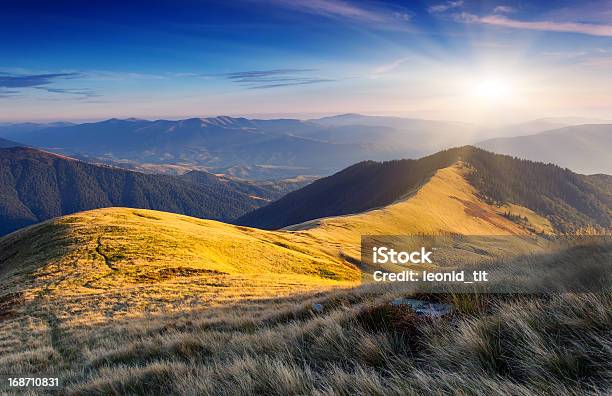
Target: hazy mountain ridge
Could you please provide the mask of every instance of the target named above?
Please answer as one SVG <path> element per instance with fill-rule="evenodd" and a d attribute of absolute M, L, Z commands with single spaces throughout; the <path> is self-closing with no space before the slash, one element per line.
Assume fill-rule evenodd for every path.
<path fill-rule="evenodd" d="M 0 138 L 0 148 L 4 148 L 17 147 L 21 146 L 19 143 L 13 142 L 12 141 Z"/>
<path fill-rule="evenodd" d="M 470 146 L 446 150 L 418 160 L 401 160 L 378 163 L 373 161 L 359 163 L 333 175 L 319 180 L 276 201 L 243 216 L 237 220 L 238 224 L 270 229 L 276 229 L 318 218 L 361 212 L 391 204 L 420 188 L 437 170 L 462 161 L 475 169 L 468 178 L 486 200 L 499 204 L 510 203 L 521 205 L 535 211 L 551 221 L 557 230 L 563 232 L 573 232 L 582 228 L 592 226 L 608 229 L 612 226 L 612 197 L 604 179 L 586 177 L 558 167 L 490 153 Z"/>
<path fill-rule="evenodd" d="M 0 149 L 0 235 L 46 219 L 84 210 L 113 206 L 155 209 L 201 217 L 228 221 L 277 197 L 283 193 L 260 187 L 256 187 L 235 181 L 229 182 L 211 175 L 202 176 L 196 181 L 172 176 L 144 174 L 111 167 L 94 165 L 73 159 L 29 148 L 17 147 Z M 265 197 L 257 197 L 260 192 Z"/>
<path fill-rule="evenodd" d="M 554 163 L 560 166 L 569 168 L 576 172 L 585 174 L 600 173 L 612 174 L 612 157 L 610 153 L 612 146 L 612 124 L 584 124 L 545 131 L 532 135 L 491 139 L 475 144 L 479 147 L 502 154 L 506 154 L 536 161 Z"/>
<path fill-rule="evenodd" d="M 523 122 L 517 124 L 513 124 L 496 128 L 491 134 L 491 138 L 518 137 L 536 134 L 547 131 L 573 126 L 589 124 L 610 124 L 612 121 L 602 119 L 582 117 L 545 117 Z"/>
<path fill-rule="evenodd" d="M 587 119 L 548 118 L 498 128 L 455 122 L 354 114 L 346 114 L 305 121 L 296 119 L 275 119 L 265 120 L 223 116 L 177 120 L 112 119 L 104 121 L 79 124 L 62 123 L 46 124 L 19 124 L 0 127 L 0 136 L 32 146 L 82 159 L 88 162 L 99 162 L 150 173 L 180 174 L 190 170 L 200 170 L 251 179 L 276 179 L 305 175 L 328 175 L 362 160 L 390 160 L 398 158 L 418 158 L 450 147 L 481 142 L 476 145 L 488 150 L 520 156 L 537 161 L 555 163 L 578 172 L 596 173 L 611 172 L 612 164 L 601 153 L 612 146 L 607 136 L 584 130 L 589 126 L 567 126 Z M 562 126 L 562 137 L 550 145 L 543 130 Z M 483 140 L 494 136 L 504 136 L 500 138 Z M 603 124 L 591 128 L 606 128 Z"/>
<path fill-rule="evenodd" d="M 275 175 L 281 177 L 291 177 L 300 174 L 312 174 L 329 173 L 369 155 L 370 148 L 357 144 L 339 144 L 298 136 L 304 129 L 321 127 L 297 120 L 250 120 L 243 118 L 215 117 L 206 119 L 197 118 L 175 121 L 162 120 L 152 121 L 134 119 L 130 120 L 113 119 L 100 122 L 32 130 L 27 132 L 17 131 L 11 133 L 3 132 L 4 137 L 18 137 L 21 142 L 69 155 L 77 155 L 84 158 L 115 162 L 122 160 L 144 163 L 165 164 L 191 164 L 205 167 L 213 172 L 217 169 L 235 166 L 275 165 L 280 167 Z M 310 170 L 298 173 L 289 170 L 292 166 Z"/>
<path fill-rule="evenodd" d="M 326 175 L 365 159 L 380 160 L 420 156 L 449 146 L 469 143 L 475 139 L 479 129 L 473 125 L 441 121 L 434 121 L 392 117 L 379 117 L 352 115 L 304 121 L 293 119 L 262 120 L 222 116 L 206 118 L 193 118 L 175 121 L 166 120 L 112 119 L 100 122 L 37 128 L 0 129 L 0 135 L 34 146 L 92 161 L 102 161 L 115 164 L 136 163 L 192 165 L 194 169 L 205 168 L 213 173 L 238 172 L 236 176 L 255 178 L 276 178 L 303 175 Z"/>
<path fill-rule="evenodd" d="M 12 135 L 15 134 L 27 133 L 42 129 L 75 125 L 77 124 L 70 122 L 51 122 L 47 123 L 29 122 L 22 122 L 20 123 L 0 123 L 0 136 L 4 136 L 6 134 Z"/>
<path fill-rule="evenodd" d="M 275 200 L 292 191 L 299 189 L 312 182 L 312 178 L 287 179 L 270 181 L 262 181 L 238 180 L 234 178 L 220 177 L 207 172 L 197 171 L 192 171 L 176 177 L 196 184 L 212 185 L 224 185 L 235 191 L 240 192 L 252 197 L 269 201 Z"/>

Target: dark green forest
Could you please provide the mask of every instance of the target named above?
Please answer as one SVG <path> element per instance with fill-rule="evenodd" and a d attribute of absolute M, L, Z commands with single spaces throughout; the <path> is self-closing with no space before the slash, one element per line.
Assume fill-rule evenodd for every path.
<path fill-rule="evenodd" d="M 16 147 L 0 149 L 0 236 L 22 227 L 54 217 L 90 209 L 117 206 L 160 210 L 204 218 L 229 221 L 267 202 L 251 197 L 255 190 L 246 193 L 235 187 L 241 183 L 228 183 L 212 175 L 191 181 L 187 179 L 173 176 L 144 174 L 106 166 L 94 165 L 34 149 Z"/>

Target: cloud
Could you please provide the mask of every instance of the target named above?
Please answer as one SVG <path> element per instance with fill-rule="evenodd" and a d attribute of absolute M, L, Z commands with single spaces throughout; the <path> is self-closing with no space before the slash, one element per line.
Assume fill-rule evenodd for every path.
<path fill-rule="evenodd" d="M 463 0 L 459 0 L 455 1 L 449 1 L 445 3 L 434 5 L 429 7 L 428 10 L 429 13 L 434 14 L 443 13 L 451 9 L 457 8 L 462 6 L 464 4 Z"/>
<path fill-rule="evenodd" d="M 82 75 L 88 80 L 109 81 L 137 80 L 162 80 L 171 77 L 180 77 L 197 76 L 197 74 L 189 73 L 176 73 L 154 74 L 131 72 L 121 72 L 97 70 L 92 70 Z"/>
<path fill-rule="evenodd" d="M 328 82 L 332 82 L 336 80 L 330 79 L 312 79 L 296 82 L 282 83 L 252 86 L 247 89 L 266 89 L 284 87 L 289 86 L 314 84 Z"/>
<path fill-rule="evenodd" d="M 406 58 L 401 58 L 387 64 L 381 65 L 374 69 L 371 73 L 374 78 L 378 77 L 379 75 L 387 73 L 396 69 L 404 63 L 410 59 L 405 57 Z"/>
<path fill-rule="evenodd" d="M 259 70 L 247 71 L 233 72 L 222 74 L 226 77 L 231 80 L 252 80 L 271 77 L 277 76 L 281 76 L 292 75 L 298 73 L 308 72 L 315 71 L 315 69 L 274 69 L 270 70 Z"/>
<path fill-rule="evenodd" d="M 295 9 L 299 11 L 331 17 L 339 17 L 374 22 L 381 22 L 385 19 L 378 13 L 344 1 L 322 0 L 296 1 L 290 0 L 272 0 L 272 2 L 283 6 Z"/>
<path fill-rule="evenodd" d="M 581 57 L 590 54 L 588 53 L 590 52 L 577 50 L 578 51 L 547 51 L 541 52 L 541 55 L 544 56 L 560 59 L 568 59 Z"/>
<path fill-rule="evenodd" d="M 306 1 L 284 0 L 267 0 L 272 4 L 294 10 L 298 12 L 355 22 L 370 24 L 378 28 L 389 29 L 402 29 L 406 28 L 406 22 L 410 21 L 412 17 L 411 13 L 403 7 L 387 5 L 383 6 L 379 2 L 375 7 L 372 3 L 365 7 L 363 3 L 354 1 L 334 0 L 310 0 Z"/>
<path fill-rule="evenodd" d="M 78 76 L 78 73 L 63 73 L 41 74 L 17 75 L 5 73 L 0 73 L 0 87 L 9 88 L 24 88 L 41 86 L 50 84 L 59 79 L 73 78 Z"/>
<path fill-rule="evenodd" d="M 23 90 L 28 89 L 34 89 L 48 92 L 54 94 L 62 94 L 71 95 L 77 99 L 86 99 L 103 96 L 90 88 L 63 88 L 49 85 L 57 83 L 64 80 L 80 78 L 86 76 L 81 73 L 72 72 L 68 73 L 23 74 L 17 74 L 4 72 L 0 72 L 0 97 L 4 98 L 11 97 L 20 96 Z"/>
<path fill-rule="evenodd" d="M 493 11 L 494 14 L 505 14 L 512 13 L 516 10 L 514 8 L 509 6 L 503 5 L 499 5 L 495 7 Z"/>
<path fill-rule="evenodd" d="M 612 57 L 606 56 L 602 56 L 604 57 L 592 57 L 584 59 L 580 64 L 586 66 L 596 68 L 606 69 L 609 70 L 612 66 Z"/>
<path fill-rule="evenodd" d="M 313 84 L 334 81 L 333 79 L 304 75 L 304 73 L 314 72 L 317 69 L 273 69 L 271 70 L 257 70 L 233 72 L 215 75 L 216 76 L 221 76 L 248 89 L 264 89 L 285 87 L 289 86 Z"/>
<path fill-rule="evenodd" d="M 460 12 L 462 13 L 457 13 L 452 15 L 452 17 L 455 21 L 465 23 L 476 23 L 480 22 L 480 18 L 476 15 L 470 13 L 464 12 Z"/>
<path fill-rule="evenodd" d="M 395 11 L 393 14 L 396 19 L 401 20 L 408 21 L 412 20 L 412 14 L 411 14 L 407 12 Z"/>
<path fill-rule="evenodd" d="M 538 21 L 523 21 L 509 18 L 499 15 L 490 15 L 482 17 L 472 14 L 466 13 L 454 14 L 454 19 L 459 22 L 470 23 L 477 23 L 517 29 L 558 32 L 576 33 L 597 36 L 612 37 L 612 25 L 574 22 Z"/>
<path fill-rule="evenodd" d="M 74 88 L 76 89 L 68 88 L 61 88 L 39 87 L 34 87 L 34 88 L 46 91 L 50 93 L 64 94 L 75 95 L 81 96 L 87 98 L 100 97 L 102 95 L 91 89 L 87 88 Z"/>
<path fill-rule="evenodd" d="M 19 94 L 20 92 L 16 90 L 12 90 L 0 89 L 0 98 L 7 98 L 19 96 Z"/>

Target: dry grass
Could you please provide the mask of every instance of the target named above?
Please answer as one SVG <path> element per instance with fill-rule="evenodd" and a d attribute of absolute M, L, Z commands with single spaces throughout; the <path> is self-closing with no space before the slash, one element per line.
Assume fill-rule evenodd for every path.
<path fill-rule="evenodd" d="M 455 303 L 456 310 L 451 316 L 435 319 L 417 317 L 406 308 L 389 305 L 394 298 L 410 294 L 394 285 L 368 285 L 357 288 L 221 307 L 128 320 L 115 318 L 105 324 L 65 327 L 60 322 L 56 328 L 39 328 L 39 343 L 21 352 L 3 356 L 0 360 L 0 375 L 22 370 L 30 374 L 53 373 L 61 377 L 67 394 L 208 394 L 212 395 L 363 394 L 506 394 L 529 395 L 552 394 L 607 394 L 612 384 L 612 293 L 544 296 L 442 295 L 420 297 Z M 322 312 L 313 309 L 314 302 L 322 304 Z"/>
<path fill-rule="evenodd" d="M 417 294 L 400 284 L 369 284 L 353 288 L 303 294 L 271 299 L 239 299 L 231 304 L 147 314 L 128 318 L 116 316 L 99 323 L 58 319 L 49 311 L 38 311 L 3 322 L 0 339 L 7 346 L 0 360 L 0 375 L 20 373 L 59 376 L 65 387 L 61 393 L 78 395 L 137 394 L 269 395 L 306 394 L 330 395 L 375 394 L 383 395 L 460 394 L 538 395 L 545 394 L 608 394 L 612 381 L 612 292 L 593 294 L 516 295 L 512 294 Z M 419 317 L 407 307 L 390 304 L 395 298 L 408 296 L 437 303 L 451 303 L 454 307 L 453 314 L 440 318 Z M 538 265 L 534 259 L 513 262 L 518 266 L 539 266 L 545 273 L 560 256 L 545 256 Z"/>
<path fill-rule="evenodd" d="M 549 220 L 539 215 L 530 209 L 510 203 L 506 203 L 497 207 L 497 212 L 503 215 L 510 214 L 508 215 L 519 216 L 527 220 L 525 225 L 536 232 L 548 234 L 554 234 L 554 229 Z"/>
<path fill-rule="evenodd" d="M 104 321 L 110 317 L 140 315 L 144 313 L 163 312 L 226 304 L 241 300 L 251 300 L 354 285 L 362 275 L 354 265 L 322 252 L 314 243 L 295 243 L 289 234 L 268 232 L 162 212 L 117 208 L 110 208 L 86 212 L 60 218 L 10 235 L 0 240 L 0 280 L 4 286 L 0 298 L 0 311 L 7 315 L 42 313 L 49 312 L 63 320 L 90 321 Z"/>

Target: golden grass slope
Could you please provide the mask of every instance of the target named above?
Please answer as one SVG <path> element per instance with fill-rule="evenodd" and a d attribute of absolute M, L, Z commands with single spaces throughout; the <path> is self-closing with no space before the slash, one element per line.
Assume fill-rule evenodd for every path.
<path fill-rule="evenodd" d="M 100 318 L 169 310 L 178 310 L 226 303 L 230 301 L 281 296 L 300 292 L 355 285 L 363 276 L 356 264 L 359 260 L 360 237 L 364 234 L 457 234 L 480 235 L 523 235 L 529 231 L 498 214 L 499 209 L 482 202 L 464 176 L 471 170 L 460 163 L 437 172 L 415 195 L 387 207 L 360 214 L 323 219 L 276 231 L 265 231 L 156 211 L 121 208 L 107 208 L 70 215 L 22 230 L 0 239 L 0 281 L 4 286 L 3 299 L 11 302 L 11 311 L 50 310 L 61 317 L 89 314 Z"/>
<path fill-rule="evenodd" d="M 84 313 L 95 313 L 100 317 L 167 310 L 184 310 L 190 307 L 224 303 L 230 300 L 280 296 L 309 290 L 351 285 L 361 277 L 357 268 L 308 244 L 293 245 L 289 233 L 272 233 L 162 212 L 121 208 L 107 208 L 66 216 L 10 235 L 0 240 L 0 278 L 13 303 L 13 310 L 23 312 L 45 306 L 61 317 Z"/>
<path fill-rule="evenodd" d="M 526 235 L 530 232 L 523 226 L 517 224 L 502 216 L 503 212 L 496 207 L 483 202 L 478 195 L 476 190 L 465 178 L 472 170 L 463 163 L 458 163 L 450 167 L 439 170 L 429 181 L 410 197 L 385 207 L 358 214 L 320 219 L 285 228 L 321 241 L 334 241 L 336 246 L 344 255 L 359 259 L 360 235 L 436 235 L 451 234 L 474 235 Z M 530 211 L 534 219 L 538 216 Z M 332 247 L 323 245 L 324 250 Z M 522 208 L 515 205 L 514 208 Z"/>

